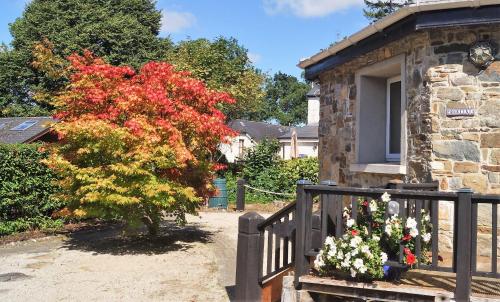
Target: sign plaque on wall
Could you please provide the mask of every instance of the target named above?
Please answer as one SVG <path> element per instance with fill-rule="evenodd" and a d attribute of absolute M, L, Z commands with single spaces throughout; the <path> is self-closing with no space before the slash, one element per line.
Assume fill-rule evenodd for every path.
<path fill-rule="evenodd" d="M 462 108 L 446 108 L 446 115 L 449 117 L 468 116 L 474 116 L 476 112 L 477 111 L 473 108 L 464 107 Z"/>

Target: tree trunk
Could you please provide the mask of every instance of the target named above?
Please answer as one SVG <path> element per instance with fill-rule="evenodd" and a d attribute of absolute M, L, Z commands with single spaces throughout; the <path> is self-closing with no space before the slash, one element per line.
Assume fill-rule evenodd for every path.
<path fill-rule="evenodd" d="M 144 216 L 143 219 L 143 221 L 147 228 L 150 236 L 157 236 L 159 231 L 159 219 L 156 219 L 149 216 Z"/>

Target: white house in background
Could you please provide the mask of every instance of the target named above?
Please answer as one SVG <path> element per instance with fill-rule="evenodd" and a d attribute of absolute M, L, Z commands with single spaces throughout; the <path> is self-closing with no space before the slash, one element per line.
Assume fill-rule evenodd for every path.
<path fill-rule="evenodd" d="M 310 125 L 306 125 L 308 126 L 291 128 L 287 133 L 279 137 L 278 140 L 281 146 L 280 155 L 281 158 L 287 160 L 292 158 L 292 143 L 293 131 L 295 130 L 297 138 L 296 139 L 296 157 L 318 157 L 318 126 Z"/>
<path fill-rule="evenodd" d="M 239 134 L 232 139 L 230 144 L 223 144 L 218 148 L 230 164 L 242 159 L 246 149 L 251 148 L 264 139 L 277 139 L 280 143 L 281 148 L 279 154 L 282 159 L 289 159 L 293 157 L 318 157 L 318 140 L 319 104 L 319 85 L 313 85 L 311 90 L 307 93 L 308 103 L 308 116 L 307 125 L 302 127 L 290 127 L 270 124 L 263 122 L 258 122 L 243 120 L 235 120 L 230 122 L 228 126 Z M 296 152 L 292 155 L 292 135 L 295 131 L 296 135 Z"/>
<path fill-rule="evenodd" d="M 263 122 L 257 122 L 237 119 L 230 122 L 228 126 L 239 134 L 231 140 L 231 144 L 224 144 L 219 147 L 219 149 L 226 158 L 228 162 L 233 163 L 242 159 L 246 149 L 252 148 L 253 147 L 264 139 L 276 139 L 283 135 L 289 131 L 289 127 L 271 124 Z"/>
<path fill-rule="evenodd" d="M 308 105 L 308 112 L 307 125 L 302 127 L 291 127 L 287 133 L 278 138 L 281 146 L 280 155 L 285 160 L 290 159 L 293 157 L 318 157 L 318 146 L 319 142 L 318 131 L 320 102 L 320 86 L 316 84 L 313 84 L 312 89 L 307 93 Z M 296 151 L 293 153 L 292 146 L 292 142 L 294 133 L 296 136 Z"/>

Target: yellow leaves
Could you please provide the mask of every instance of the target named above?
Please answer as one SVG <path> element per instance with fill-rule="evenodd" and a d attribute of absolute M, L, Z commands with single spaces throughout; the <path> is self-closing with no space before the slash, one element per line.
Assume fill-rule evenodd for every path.
<path fill-rule="evenodd" d="M 87 212 L 81 209 L 77 209 L 73 211 L 73 214 L 75 217 L 82 218 L 86 216 L 87 216 Z"/>

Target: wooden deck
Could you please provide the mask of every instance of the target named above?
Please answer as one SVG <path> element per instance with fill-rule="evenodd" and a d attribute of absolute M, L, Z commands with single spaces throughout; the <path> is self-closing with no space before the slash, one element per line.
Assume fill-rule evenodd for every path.
<path fill-rule="evenodd" d="M 310 275 L 301 277 L 302 290 L 314 293 L 330 295 L 344 298 L 359 299 L 365 299 L 373 301 L 449 301 L 454 299 L 455 279 L 455 275 L 451 273 L 435 272 L 415 270 L 407 273 L 400 284 L 378 281 L 371 283 L 352 282 L 343 280 L 338 280 L 330 278 L 322 278 Z M 495 302 L 500 302 L 500 280 L 491 278 L 477 277 L 473 277 L 472 287 L 473 293 L 470 301 Z"/>

